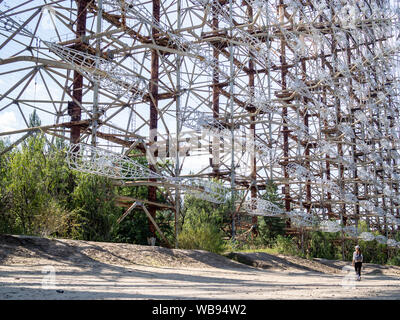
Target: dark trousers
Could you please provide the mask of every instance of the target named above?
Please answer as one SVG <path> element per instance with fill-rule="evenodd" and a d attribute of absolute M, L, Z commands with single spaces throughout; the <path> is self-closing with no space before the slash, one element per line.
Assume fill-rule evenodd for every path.
<path fill-rule="evenodd" d="M 354 265 L 356 273 L 358 276 L 361 276 L 361 272 L 362 262 L 355 262 L 355 265 Z"/>

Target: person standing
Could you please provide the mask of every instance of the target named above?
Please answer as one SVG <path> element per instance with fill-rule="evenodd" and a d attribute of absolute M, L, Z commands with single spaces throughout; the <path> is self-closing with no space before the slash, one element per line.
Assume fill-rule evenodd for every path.
<path fill-rule="evenodd" d="M 353 258 L 352 263 L 355 268 L 355 271 L 357 276 L 357 280 L 360 281 L 361 279 L 361 271 L 363 259 L 363 256 L 360 249 L 359 245 L 357 245 L 353 254 Z"/>

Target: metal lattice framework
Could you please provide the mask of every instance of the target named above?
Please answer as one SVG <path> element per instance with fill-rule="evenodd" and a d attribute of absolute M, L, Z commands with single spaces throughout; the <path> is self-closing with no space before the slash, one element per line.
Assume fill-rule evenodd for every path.
<path fill-rule="evenodd" d="M 157 179 L 160 181 L 173 186 L 174 185 L 185 188 L 187 192 L 196 197 L 216 203 L 223 203 L 227 201 L 229 190 L 219 183 L 212 181 L 206 181 L 196 178 L 173 177 L 152 171 L 146 166 L 126 156 L 93 146 L 80 143 L 78 144 L 71 144 L 67 151 L 67 161 L 70 168 L 82 172 L 103 176 L 111 179 L 124 180 Z"/>
<path fill-rule="evenodd" d="M 80 144 L 71 144 L 67 151 L 67 157 L 66 157 L 69 167 L 78 171 L 107 177 L 111 179 L 133 180 L 140 179 L 162 179 L 164 176 L 151 170 L 144 165 L 126 156 L 96 147 L 79 143 Z"/>
<path fill-rule="evenodd" d="M 0 135 L 22 140 L 20 136 L 40 128 L 29 128 L 28 115 L 35 109 L 43 122 L 41 128 L 52 139 L 59 137 L 71 140 L 69 159 L 75 168 L 115 179 L 148 180 L 150 204 L 156 202 L 156 189 L 164 193 L 175 209 L 178 221 L 181 196 L 185 192 L 218 203 L 226 201 L 229 189 L 236 207 L 232 209 L 232 235 L 249 214 L 254 225 L 259 215 L 280 216 L 288 221 L 288 230 L 293 231 L 316 227 L 327 232 L 342 232 L 343 236 L 383 240 L 353 229 L 362 219 L 371 232 L 380 231 L 387 238 L 397 231 L 400 220 L 399 167 L 399 9 L 396 1 L 282 0 L 45 0 L 0 2 Z M 283 209 L 262 198 L 267 182 L 273 180 L 284 202 Z M 205 143 L 192 143 L 189 152 L 180 152 L 187 139 L 188 129 L 191 137 L 198 135 Z M 168 174 L 160 174 L 160 165 L 167 158 L 173 165 Z M 141 155 L 156 159 L 147 167 L 133 159 Z M 150 205 L 149 214 L 155 218 L 156 206 Z"/>
<path fill-rule="evenodd" d="M 117 97 L 121 97 L 127 94 L 127 98 L 131 101 L 142 99 L 147 90 L 145 81 L 131 71 L 124 70 L 111 61 L 86 53 L 70 48 L 65 47 L 51 42 L 43 41 L 44 44 L 55 54 L 65 62 L 69 63 L 72 69 L 76 69 L 80 73 L 93 82 L 98 84 L 103 88 L 114 93 Z"/>

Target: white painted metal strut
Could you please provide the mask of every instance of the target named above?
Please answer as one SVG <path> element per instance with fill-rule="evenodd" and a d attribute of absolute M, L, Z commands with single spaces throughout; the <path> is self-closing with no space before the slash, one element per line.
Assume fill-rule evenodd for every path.
<path fill-rule="evenodd" d="M 168 182 L 169 184 L 178 186 L 183 189 L 188 193 L 198 198 L 217 203 L 223 203 L 227 201 L 227 195 L 229 191 L 222 185 L 214 181 L 197 178 L 187 177 L 173 177 L 157 173 L 151 170 L 147 167 L 128 157 L 117 153 L 94 146 L 78 143 L 80 144 L 71 144 L 67 151 L 67 161 L 70 168 L 81 172 L 98 175 L 113 179 L 124 180 L 153 179 L 157 179 L 162 182 Z"/>
<path fill-rule="evenodd" d="M 144 79 L 133 73 L 123 69 L 116 64 L 103 58 L 99 57 L 70 48 L 46 41 L 42 41 L 49 49 L 51 51 L 80 72 L 93 82 L 100 83 L 101 87 L 114 93 L 119 97 L 123 96 L 127 96 L 133 101 L 142 99 L 143 95 L 148 91 L 146 83 Z"/>

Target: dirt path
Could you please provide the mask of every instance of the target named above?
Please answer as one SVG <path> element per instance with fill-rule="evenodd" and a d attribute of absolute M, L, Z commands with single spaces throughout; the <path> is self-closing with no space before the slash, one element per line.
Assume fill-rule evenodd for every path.
<path fill-rule="evenodd" d="M 289 256 L 278 254 L 270 254 L 263 252 L 253 252 L 249 253 L 239 252 L 233 252 L 228 255 L 228 257 L 242 263 L 259 268 L 277 271 L 293 271 L 297 270 L 302 271 L 309 271 L 330 274 L 342 274 L 350 267 L 349 262 L 336 260 L 330 260 L 317 258 L 310 260 L 294 256 Z M 365 275 L 381 275 L 396 276 L 400 277 L 400 267 L 395 266 L 377 265 L 379 264 L 364 263 L 362 273 Z"/>
<path fill-rule="evenodd" d="M 360 283 L 353 280 L 353 272 L 343 271 L 332 273 L 324 273 L 313 270 L 307 270 L 295 266 L 280 270 L 276 268 L 262 269 L 243 265 L 220 256 L 197 250 L 171 250 L 155 247 L 66 240 L 53 240 L 38 238 L 7 236 L 0 236 L 0 299 L 400 299 L 400 279 L 395 268 L 388 273 L 370 273 L 365 275 Z"/>

